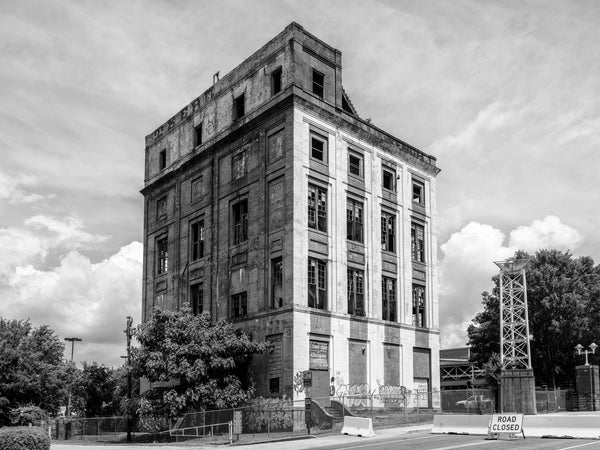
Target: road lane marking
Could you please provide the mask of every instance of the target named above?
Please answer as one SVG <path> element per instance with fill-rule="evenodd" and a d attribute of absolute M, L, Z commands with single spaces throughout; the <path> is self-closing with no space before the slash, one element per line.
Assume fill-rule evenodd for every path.
<path fill-rule="evenodd" d="M 600 443 L 597 441 L 595 442 L 590 442 L 583 444 L 568 447 L 564 447 L 560 449 L 556 449 L 559 450 L 566 450 L 571 449 L 578 448 L 586 446 L 595 444 L 597 445 Z"/>

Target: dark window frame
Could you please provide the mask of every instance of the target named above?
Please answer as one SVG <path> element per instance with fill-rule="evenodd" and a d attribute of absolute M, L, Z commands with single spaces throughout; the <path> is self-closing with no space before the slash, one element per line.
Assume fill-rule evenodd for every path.
<path fill-rule="evenodd" d="M 397 279 L 390 277 L 382 276 L 382 319 L 385 320 L 395 322 L 397 321 L 398 302 L 397 297 Z"/>
<path fill-rule="evenodd" d="M 198 315 L 204 313 L 204 287 L 202 282 L 190 285 L 190 306 L 193 315 Z"/>
<path fill-rule="evenodd" d="M 360 243 L 364 243 L 364 201 L 355 199 L 347 196 L 346 218 L 347 232 L 346 240 Z"/>
<path fill-rule="evenodd" d="M 396 192 L 397 183 L 396 182 L 396 172 L 394 169 L 387 167 L 383 167 L 382 170 L 382 185 L 383 189 L 385 189 L 391 192 Z M 386 174 L 390 176 L 388 178 L 390 181 L 391 186 L 386 186 Z"/>
<path fill-rule="evenodd" d="M 156 239 L 156 252 L 155 250 L 156 258 L 156 274 L 159 275 L 163 274 L 168 273 L 168 236 L 163 236 Z"/>
<path fill-rule="evenodd" d="M 322 99 L 324 98 L 325 78 L 325 74 L 313 68 L 312 71 L 312 93 Z"/>
<path fill-rule="evenodd" d="M 348 174 L 361 179 L 364 179 L 364 156 L 356 152 L 352 151 L 348 151 Z"/>
<path fill-rule="evenodd" d="M 311 158 L 324 164 L 327 164 L 328 160 L 328 138 L 320 134 L 310 131 L 310 156 Z M 320 152 L 320 157 L 318 156 Z M 317 143 L 317 146 L 314 144 Z"/>
<path fill-rule="evenodd" d="M 309 183 L 308 186 L 308 227 L 323 232 L 327 232 L 327 189 L 315 184 Z"/>
<path fill-rule="evenodd" d="M 411 222 L 411 255 L 412 261 L 414 261 L 425 264 L 426 263 L 425 250 L 425 229 L 424 225 L 415 222 Z"/>
<path fill-rule="evenodd" d="M 167 152 L 166 148 L 164 149 L 162 149 L 159 153 L 159 171 L 161 171 L 165 169 L 167 165 Z"/>
<path fill-rule="evenodd" d="M 271 308 L 275 309 L 283 307 L 283 260 L 282 256 L 271 258 Z M 276 295 L 279 290 L 281 297 L 277 297 Z"/>
<path fill-rule="evenodd" d="M 234 116 L 236 120 L 238 120 L 242 118 L 246 115 L 245 106 L 245 92 L 234 98 Z"/>
<path fill-rule="evenodd" d="M 396 249 L 396 214 L 394 213 L 382 210 L 381 215 L 381 244 L 382 250 L 388 252 L 395 253 Z"/>
<path fill-rule="evenodd" d="M 248 313 L 247 307 L 248 307 L 247 297 L 247 293 L 248 292 L 244 291 L 231 295 L 231 318 L 240 318 L 247 317 Z"/>
<path fill-rule="evenodd" d="M 272 95 L 276 95 L 277 93 L 281 92 L 282 88 L 282 68 L 280 67 L 271 72 L 271 93 Z"/>
<path fill-rule="evenodd" d="M 348 314 L 359 316 L 366 316 L 365 293 L 365 282 L 364 269 L 347 268 L 347 290 Z"/>
<path fill-rule="evenodd" d="M 203 257 L 204 257 L 205 243 L 205 233 L 204 218 L 195 222 L 191 223 L 190 228 L 191 255 L 190 261 L 195 261 Z"/>
<path fill-rule="evenodd" d="M 412 305 L 413 325 L 416 327 L 427 328 L 426 307 L 426 289 L 425 285 L 413 283 L 412 288 Z"/>
<path fill-rule="evenodd" d="M 232 204 L 231 208 L 232 228 L 232 245 L 238 245 L 247 241 L 248 239 L 248 199 L 244 198 L 239 200 Z"/>
<path fill-rule="evenodd" d="M 425 206 L 425 185 L 423 182 L 412 179 L 412 202 L 421 206 Z"/>
<path fill-rule="evenodd" d="M 308 268 L 307 272 L 308 278 L 308 307 L 324 310 L 327 310 L 327 262 L 318 258 L 308 257 Z"/>
<path fill-rule="evenodd" d="M 194 147 L 196 147 L 202 144 L 203 142 L 203 122 L 199 122 L 201 123 L 194 127 Z"/>

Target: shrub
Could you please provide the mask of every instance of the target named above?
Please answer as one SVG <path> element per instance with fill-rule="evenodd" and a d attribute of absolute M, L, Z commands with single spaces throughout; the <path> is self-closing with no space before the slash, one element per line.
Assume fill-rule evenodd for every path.
<path fill-rule="evenodd" d="M 33 427 L 6 427 L 0 428 L 0 449 L 5 450 L 49 450 L 51 442 L 47 432 L 43 428 L 31 426 Z"/>
<path fill-rule="evenodd" d="M 48 416 L 46 412 L 42 409 L 36 406 L 25 406 L 11 410 L 11 420 L 13 426 L 20 426 L 39 425 L 40 422 L 48 420 Z"/>

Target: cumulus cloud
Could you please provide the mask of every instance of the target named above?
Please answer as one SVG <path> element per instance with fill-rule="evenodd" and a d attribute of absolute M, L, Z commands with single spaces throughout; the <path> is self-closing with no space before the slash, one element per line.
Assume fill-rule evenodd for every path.
<path fill-rule="evenodd" d="M 104 241 L 106 237 L 89 233 L 84 228 L 83 222 L 77 217 L 56 218 L 40 215 L 27 219 L 22 227 L 0 228 L 0 245 L 3 250 L 3 257 L 0 261 L 0 297 L 2 301 L 1 315 L 6 318 L 25 319 L 30 318 L 33 324 L 48 324 L 60 337 L 77 336 L 84 340 L 78 345 L 77 359 L 119 365 L 122 345 L 124 341 L 123 329 L 126 316 L 140 318 L 142 275 L 142 243 L 133 242 L 121 248 L 111 256 L 99 262 L 92 262 L 82 251 Z M 46 261 L 48 254 L 56 254 L 55 263 Z"/>
<path fill-rule="evenodd" d="M 20 173 L 15 175 L 10 175 L 1 171 L 0 172 L 0 200 L 7 200 L 10 204 L 31 203 L 39 202 L 47 197 L 32 192 L 28 192 L 25 187 L 35 186 L 38 181 L 36 177 L 32 175 Z"/>
<path fill-rule="evenodd" d="M 102 242 L 108 238 L 104 236 L 91 234 L 85 231 L 83 223 L 79 218 L 72 216 L 62 219 L 58 219 L 42 215 L 38 215 L 25 220 L 23 227 L 14 227 L 0 228 L 0 247 L 4 251 L 0 261 L 0 283 L 8 277 L 17 266 L 29 263 L 34 264 L 44 260 L 51 251 L 70 250 L 85 247 Z"/>
<path fill-rule="evenodd" d="M 533 251 L 544 248 L 552 248 L 564 251 L 578 249 L 583 242 L 584 236 L 579 231 L 561 222 L 559 218 L 554 216 L 547 216 L 542 220 L 534 220 L 531 225 L 518 227 L 510 233 L 510 242 L 509 246 L 528 251 Z"/>
<path fill-rule="evenodd" d="M 441 327 L 441 343 L 444 348 L 466 345 L 466 328 L 475 314 L 481 310 L 481 293 L 492 289 L 491 277 L 498 273 L 498 269 L 492 262 L 506 259 L 513 255 L 515 251 L 521 249 L 532 253 L 540 249 L 551 248 L 574 251 L 583 243 L 584 237 L 579 231 L 561 222 L 559 218 L 554 216 L 547 216 L 540 220 L 534 220 L 530 225 L 517 227 L 510 232 L 507 244 L 506 235 L 500 230 L 489 225 L 471 222 L 455 233 L 445 243 L 440 246 L 443 257 L 440 263 L 440 317 L 445 318 Z"/>
<path fill-rule="evenodd" d="M 64 255 L 57 266 L 44 270 L 37 269 L 31 264 L 16 267 L 10 275 L 7 283 L 0 287 L 0 291 L 4 299 L 3 316 L 15 318 L 30 318 L 33 323 L 49 325 L 61 337 L 76 336 L 84 340 L 77 346 L 76 361 L 96 361 L 113 365 L 120 365 L 120 356 L 123 352 L 124 340 L 123 330 L 127 315 L 139 319 L 141 311 L 142 273 L 142 243 L 133 241 L 108 258 L 96 263 L 74 249 Z"/>

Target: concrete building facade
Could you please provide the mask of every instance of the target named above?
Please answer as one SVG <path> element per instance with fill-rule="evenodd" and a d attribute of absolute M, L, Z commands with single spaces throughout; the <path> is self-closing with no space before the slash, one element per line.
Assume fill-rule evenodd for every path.
<path fill-rule="evenodd" d="M 371 391 L 383 385 L 427 389 L 440 389 L 437 272 L 436 159 L 361 119 L 342 87 L 341 53 L 294 23 L 221 79 L 146 138 L 144 252 L 143 321 L 149 318 L 154 307 L 176 310 L 188 302 L 195 313 L 209 311 L 213 321 L 229 319 L 256 338 L 270 341 L 269 351 L 253 358 L 254 382 L 259 395 L 304 398 L 301 382 L 304 371 L 312 373 L 312 397 L 325 396 L 345 385 L 368 385 Z"/>

